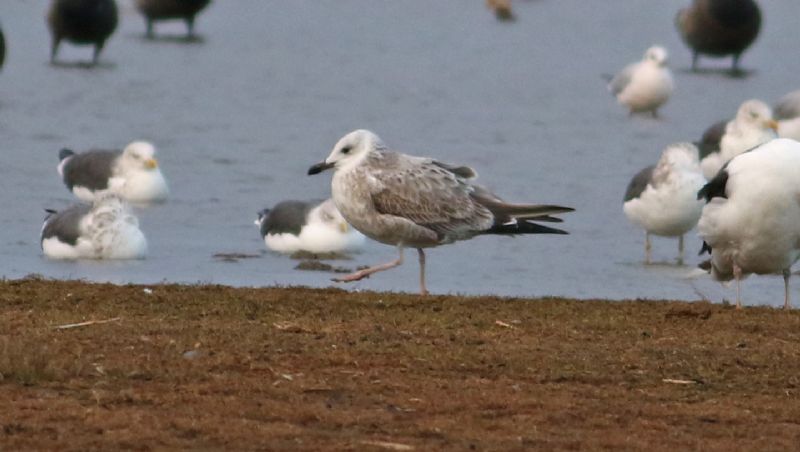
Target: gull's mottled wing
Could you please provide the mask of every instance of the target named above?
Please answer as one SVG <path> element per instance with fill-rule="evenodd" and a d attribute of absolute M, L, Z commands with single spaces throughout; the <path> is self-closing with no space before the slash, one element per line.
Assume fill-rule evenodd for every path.
<path fill-rule="evenodd" d="M 470 168 L 452 166 L 429 159 L 388 152 L 374 153 L 367 164 L 368 174 L 366 178 L 373 203 L 379 213 L 401 217 L 434 231 L 440 236 L 455 234 L 473 234 L 491 227 L 493 223 L 493 215 L 488 209 L 475 202 L 470 195 L 473 189 L 463 178 L 476 174 Z"/>

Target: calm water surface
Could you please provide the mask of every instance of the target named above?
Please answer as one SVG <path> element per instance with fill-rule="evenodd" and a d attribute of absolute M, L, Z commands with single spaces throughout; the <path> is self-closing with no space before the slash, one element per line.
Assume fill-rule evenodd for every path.
<path fill-rule="evenodd" d="M 619 0 L 591 6 L 584 0 L 525 0 L 516 2 L 517 23 L 497 23 L 480 1 L 420 0 L 381 2 L 366 0 L 217 0 L 198 20 L 201 43 L 187 44 L 170 39 L 153 42 L 142 39 L 144 24 L 128 1 L 121 1 L 121 25 L 106 46 L 99 69 L 49 66 L 49 37 L 43 20 L 47 0 L 2 0 L 0 15 L 10 51 L 0 76 L 0 180 L 0 276 L 13 279 L 37 272 L 48 277 L 120 282 L 209 282 L 243 286 L 288 285 L 329 286 L 329 273 L 294 271 L 295 261 L 265 252 L 253 221 L 257 210 L 288 198 L 315 198 L 329 195 L 330 174 L 307 178 L 307 167 L 325 157 L 339 137 L 356 128 L 372 128 L 394 149 L 476 167 L 481 181 L 509 200 L 565 204 L 578 210 L 565 217 L 570 236 L 484 237 L 429 251 L 429 287 L 434 293 L 496 294 L 521 296 L 556 295 L 575 297 L 713 299 L 733 298 L 733 292 L 703 276 L 689 280 L 700 242 L 691 232 L 685 268 L 669 264 L 678 248 L 674 240 L 656 239 L 653 256 L 666 265 L 642 266 L 644 234 L 626 222 L 620 202 L 630 175 L 654 161 L 669 142 L 697 139 L 708 124 L 733 114 L 741 101 L 755 96 L 771 102 L 800 86 L 797 23 L 800 7 L 795 0 L 762 1 L 766 29 L 742 61 L 751 76 L 734 80 L 716 73 L 687 74 L 690 57 L 673 28 L 673 15 L 686 1 Z M 44 208 L 62 208 L 74 200 L 55 173 L 59 148 L 120 147 L 136 139 L 149 139 L 159 147 L 162 167 L 173 191 L 169 203 L 137 212 L 151 248 L 148 260 L 129 262 L 53 262 L 42 257 L 38 239 Z M 602 77 L 637 59 L 654 42 L 669 47 L 678 89 L 659 120 L 627 117 L 606 92 Z M 409 253 L 407 265 L 349 286 L 354 289 L 417 291 L 416 253 Z M 779 277 L 752 277 L 743 286 L 749 304 L 782 304 L 782 285 Z M 336 265 L 355 266 L 393 260 L 395 249 L 372 242 L 361 255 Z M 90 58 L 91 50 L 64 45 L 61 58 L 70 62 Z M 228 262 L 213 258 L 214 253 L 259 253 L 257 258 Z M 182 23 L 159 25 L 159 30 L 174 36 L 184 33 Z M 724 67 L 728 61 L 707 61 L 706 65 Z"/>

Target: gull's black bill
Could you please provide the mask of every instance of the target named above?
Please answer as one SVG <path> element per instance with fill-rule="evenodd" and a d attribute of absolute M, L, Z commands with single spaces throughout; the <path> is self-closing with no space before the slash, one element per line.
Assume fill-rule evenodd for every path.
<path fill-rule="evenodd" d="M 323 162 L 318 163 L 310 167 L 307 174 L 312 175 L 320 173 L 324 171 L 333 167 L 335 163 L 328 163 L 323 161 Z"/>

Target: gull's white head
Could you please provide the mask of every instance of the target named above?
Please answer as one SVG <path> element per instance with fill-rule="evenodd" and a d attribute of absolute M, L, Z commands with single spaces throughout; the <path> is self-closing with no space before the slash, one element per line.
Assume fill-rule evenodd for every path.
<path fill-rule="evenodd" d="M 126 146 L 122 153 L 121 162 L 122 167 L 129 170 L 154 170 L 159 167 L 155 157 L 156 149 L 151 143 L 143 141 L 135 141 Z"/>
<path fill-rule="evenodd" d="M 777 132 L 778 123 L 772 117 L 772 112 L 769 106 L 762 101 L 756 99 L 752 99 L 742 103 L 737 112 L 735 121 L 743 126 L 752 127 L 760 129 L 771 129 Z"/>
<path fill-rule="evenodd" d="M 643 57 L 643 61 L 647 61 L 652 62 L 661 67 L 667 66 L 668 60 L 668 54 L 667 50 L 663 47 L 659 46 L 653 46 L 648 48 Z"/>
<path fill-rule="evenodd" d="M 308 172 L 309 175 L 316 174 L 331 168 L 340 168 L 354 166 L 364 160 L 371 152 L 381 149 L 385 149 L 385 146 L 379 137 L 371 131 L 360 129 L 349 133 L 340 139 L 336 144 L 328 157 L 322 162 L 312 166 Z"/>

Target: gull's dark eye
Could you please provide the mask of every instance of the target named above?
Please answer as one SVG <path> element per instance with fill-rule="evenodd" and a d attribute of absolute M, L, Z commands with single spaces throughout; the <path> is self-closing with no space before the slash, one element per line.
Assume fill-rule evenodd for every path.
<path fill-rule="evenodd" d="M 351 150 L 352 148 L 348 146 L 341 149 L 341 153 L 346 154 L 348 154 Z"/>

